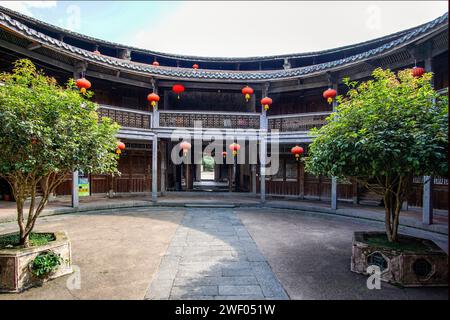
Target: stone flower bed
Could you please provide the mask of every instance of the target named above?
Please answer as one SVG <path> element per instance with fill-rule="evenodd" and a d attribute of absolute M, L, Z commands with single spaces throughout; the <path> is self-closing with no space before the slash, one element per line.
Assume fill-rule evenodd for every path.
<path fill-rule="evenodd" d="M 52 240 L 43 245 L 32 246 L 27 248 L 15 247 L 6 247 L 0 248 L 0 292 L 20 292 L 31 287 L 40 285 L 49 280 L 72 273 L 71 260 L 71 249 L 70 242 L 65 232 L 48 233 L 53 235 Z M 4 237 L 9 235 L 1 235 Z"/>
<path fill-rule="evenodd" d="M 448 255 L 433 242 L 429 240 L 403 235 L 399 235 L 399 242 L 391 244 L 387 242 L 384 232 L 355 232 L 353 242 L 351 264 L 351 271 L 367 275 L 367 268 L 371 265 L 379 266 L 381 273 L 381 280 L 387 282 L 397 285 L 406 286 L 448 286 Z"/>

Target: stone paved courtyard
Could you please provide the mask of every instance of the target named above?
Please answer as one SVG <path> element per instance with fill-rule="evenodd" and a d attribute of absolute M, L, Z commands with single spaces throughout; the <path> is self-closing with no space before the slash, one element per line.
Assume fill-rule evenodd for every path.
<path fill-rule="evenodd" d="M 37 224 L 37 231 L 66 230 L 72 242 L 73 262 L 81 271 L 81 290 L 69 290 L 66 285 L 67 276 L 49 282 L 20 294 L 0 294 L 0 299 L 283 299 L 448 299 L 448 288 L 399 288 L 383 283 L 381 290 L 367 290 L 366 277 L 349 271 L 352 235 L 354 231 L 371 230 L 384 230 L 383 223 L 326 214 L 279 209 L 255 208 L 141 208 L 107 210 L 42 217 Z M 448 236 L 409 228 L 401 228 L 401 232 L 434 240 L 438 245 L 447 250 Z M 0 223 L 0 234 L 17 230 L 15 222 Z"/>
<path fill-rule="evenodd" d="M 146 295 L 146 299 L 287 299 L 288 297 L 264 257 L 236 214 L 233 209 L 197 209 L 192 208 L 187 210 L 181 224 L 176 231 L 165 255 L 162 259 L 159 269 Z"/>

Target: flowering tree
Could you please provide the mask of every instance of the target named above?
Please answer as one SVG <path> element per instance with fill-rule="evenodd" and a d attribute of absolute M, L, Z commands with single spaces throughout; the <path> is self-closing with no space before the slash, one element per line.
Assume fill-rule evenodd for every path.
<path fill-rule="evenodd" d="M 336 98 L 339 104 L 336 111 L 328 119 L 328 123 L 318 130 L 311 131 L 314 138 L 309 149 L 309 156 L 306 162 L 306 170 L 317 175 L 334 176 L 343 179 L 355 178 L 359 182 L 382 196 L 384 201 L 386 233 L 389 241 L 393 242 L 397 241 L 399 216 L 402 204 L 407 196 L 408 185 L 414 176 L 431 175 L 447 175 L 448 169 L 447 161 L 448 129 L 448 98 L 437 93 L 431 85 L 432 73 L 426 73 L 417 78 L 412 75 L 411 69 L 401 71 L 396 75 L 390 70 L 375 69 L 373 73 L 373 79 L 359 84 L 344 78 L 344 82 L 349 88 L 347 95 Z"/>
<path fill-rule="evenodd" d="M 99 122 L 95 104 L 86 99 L 92 97 L 92 92 L 81 95 L 74 85 L 74 81 L 70 80 L 66 87 L 59 86 L 54 78 L 48 77 L 38 70 L 30 60 L 24 59 L 15 62 L 13 72 L 0 74 L 0 176 L 9 182 L 16 200 L 20 240 L 20 245 L 29 246 L 29 236 L 39 215 L 47 203 L 49 197 L 62 182 L 67 175 L 76 170 L 93 173 L 117 173 L 117 156 L 114 152 L 117 141 L 115 137 L 119 127 L 108 118 L 104 118 Z M 24 216 L 26 199 L 30 199 L 27 220 Z M 39 198 L 36 191 L 41 186 L 42 193 Z"/>

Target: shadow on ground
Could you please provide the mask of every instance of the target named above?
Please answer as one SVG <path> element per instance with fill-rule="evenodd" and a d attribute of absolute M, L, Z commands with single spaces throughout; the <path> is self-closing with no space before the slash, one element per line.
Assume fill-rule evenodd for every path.
<path fill-rule="evenodd" d="M 67 277 L 54 280 L 39 288 L 33 288 L 21 294 L 0 294 L 0 299 L 143 299 L 254 299 L 381 299 L 447 299 L 448 288 L 414 288 L 402 289 L 383 283 L 381 291 L 367 290 L 366 277 L 349 272 L 352 236 L 354 231 L 369 230 L 383 230 L 383 225 L 378 223 L 322 214 L 258 208 L 239 209 L 219 208 L 131 208 L 42 217 L 38 222 L 36 230 L 66 230 L 72 240 L 73 262 L 81 268 L 81 290 L 69 290 L 66 286 Z M 447 246 L 448 237 L 405 228 L 404 233 L 430 238 L 442 246 Z M 16 230 L 16 223 L 0 223 L 0 233 Z"/>

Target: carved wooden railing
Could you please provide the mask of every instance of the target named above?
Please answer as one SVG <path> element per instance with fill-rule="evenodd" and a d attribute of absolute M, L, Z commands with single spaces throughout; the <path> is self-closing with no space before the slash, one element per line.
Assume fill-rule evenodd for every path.
<path fill-rule="evenodd" d="M 235 129 L 259 129 L 260 125 L 260 114 L 256 113 L 235 113 L 213 112 L 209 111 L 205 112 L 183 111 L 159 111 L 159 127 L 180 128 L 193 128 L 196 121 L 200 121 L 203 128 L 217 128 L 222 129 L 226 128 Z"/>
<path fill-rule="evenodd" d="M 123 127 L 145 129 L 151 129 L 151 113 L 143 111 L 128 109 L 113 107 L 104 105 L 100 105 L 99 109 L 97 111 L 100 117 L 108 117 L 115 121 Z"/>
<path fill-rule="evenodd" d="M 268 118 L 268 129 L 271 130 L 276 129 L 282 132 L 293 132 L 308 131 L 315 127 L 319 128 L 326 123 L 326 119 L 330 114 L 330 112 L 322 112 L 320 113 L 313 113 L 297 114 L 270 116 Z"/>

